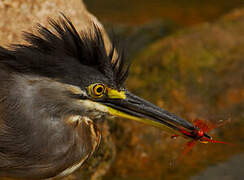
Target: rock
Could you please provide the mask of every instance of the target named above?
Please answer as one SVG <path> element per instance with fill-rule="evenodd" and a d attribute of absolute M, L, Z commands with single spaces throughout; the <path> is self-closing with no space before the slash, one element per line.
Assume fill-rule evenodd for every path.
<path fill-rule="evenodd" d="M 191 28 L 185 29 L 151 44 L 142 52 L 134 58 L 132 69 L 127 85 L 132 92 L 164 108 L 189 120 L 199 118 L 217 123 L 221 121 L 231 121 L 221 128 L 215 129 L 211 134 L 213 138 L 237 144 L 236 149 L 226 145 L 208 144 L 210 145 L 199 144 L 179 162 L 178 158 L 181 154 L 186 140 L 179 138 L 173 140 L 163 132 L 156 128 L 150 127 L 134 122 L 123 120 L 118 121 L 117 128 L 114 132 L 116 141 L 117 151 L 116 159 L 109 174 L 103 179 L 168 179 L 172 180 L 177 179 L 186 179 L 212 164 L 215 164 L 225 160 L 235 154 L 244 152 L 244 146 L 243 142 L 244 138 L 244 116 L 243 112 L 244 104 L 244 60 L 243 56 L 244 42 L 244 9 L 239 9 L 225 16 L 213 23 L 207 23 Z"/>
<path fill-rule="evenodd" d="M 242 154 L 234 156 L 227 161 L 223 163 L 221 163 L 217 165 L 208 167 L 205 171 L 197 175 L 192 177 L 191 180 L 204 180 L 208 179 L 213 180 L 220 180 L 218 179 L 225 180 L 242 180 L 244 175 L 244 169 L 243 164 L 244 158 L 244 154 Z"/>
<path fill-rule="evenodd" d="M 1 45 L 7 45 L 10 43 L 17 43 L 22 42 L 22 31 L 32 31 L 38 22 L 39 23 L 47 27 L 48 23 L 48 18 L 52 18 L 57 19 L 61 14 L 61 12 L 71 19 L 75 26 L 80 30 L 87 30 L 94 24 L 101 28 L 107 45 L 108 50 L 110 46 L 109 40 L 101 23 L 97 19 L 97 18 L 90 13 L 86 8 L 82 0 L 46 0 L 1 0 L 0 3 L 0 41 Z"/>

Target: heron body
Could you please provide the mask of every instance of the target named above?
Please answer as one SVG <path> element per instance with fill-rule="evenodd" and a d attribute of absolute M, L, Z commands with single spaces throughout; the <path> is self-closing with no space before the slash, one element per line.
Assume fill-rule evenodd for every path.
<path fill-rule="evenodd" d="M 123 86 L 128 74 L 129 66 L 124 59 L 123 53 L 118 52 L 117 58 L 113 59 L 115 46 L 112 47 L 110 53 L 106 53 L 104 42 L 100 30 L 94 25 L 90 32 L 84 32 L 78 33 L 69 19 L 64 16 L 57 21 L 50 20 L 53 31 L 39 25 L 38 30 L 38 35 L 28 33 L 24 35 L 29 45 L 15 45 L 10 49 L 0 47 L 0 176 L 30 179 L 41 179 L 66 176 L 80 167 L 93 153 L 97 148 L 102 137 L 96 126 L 98 120 L 113 116 L 118 116 L 142 122 L 179 133 L 179 128 L 184 128 L 190 132 L 196 129 L 192 124 L 132 94 Z"/>
<path fill-rule="evenodd" d="M 71 173 L 73 167 L 79 165 L 83 162 L 93 153 L 100 141 L 100 134 L 92 120 L 86 115 L 85 108 L 82 110 L 83 103 L 76 101 L 68 95 L 72 93 L 75 95 L 81 90 L 73 86 L 44 77 L 14 73 L 8 68 L 1 66 L 1 106 L 0 110 L 1 114 L 0 147 L 0 174 L 10 174 L 16 177 L 33 178 L 43 178 L 56 176 L 67 175 L 67 173 L 59 173 L 67 171 Z"/>

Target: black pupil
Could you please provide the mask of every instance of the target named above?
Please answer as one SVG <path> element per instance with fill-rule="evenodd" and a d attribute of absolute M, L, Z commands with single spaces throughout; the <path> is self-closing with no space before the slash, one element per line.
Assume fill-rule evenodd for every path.
<path fill-rule="evenodd" d="M 97 93 L 102 93 L 103 92 L 103 88 L 102 87 L 98 87 L 96 90 Z"/>

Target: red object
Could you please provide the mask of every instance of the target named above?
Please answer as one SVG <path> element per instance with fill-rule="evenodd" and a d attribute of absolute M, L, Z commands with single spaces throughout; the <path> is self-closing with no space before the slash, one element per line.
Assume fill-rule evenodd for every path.
<path fill-rule="evenodd" d="M 214 140 L 211 139 L 205 136 L 205 132 L 206 133 L 217 127 L 219 127 L 215 124 L 211 123 L 207 123 L 203 120 L 198 119 L 193 122 L 193 124 L 199 129 L 191 132 L 190 132 L 183 129 L 180 131 L 186 138 L 190 138 L 193 139 L 186 143 L 185 151 L 184 149 L 183 155 L 186 155 L 195 145 L 198 141 L 202 142 L 203 143 L 209 143 L 207 142 L 214 143 L 220 143 L 224 144 L 233 145 L 233 144 L 225 142 Z M 175 138 L 179 135 L 175 135 L 171 137 L 174 138 Z"/>

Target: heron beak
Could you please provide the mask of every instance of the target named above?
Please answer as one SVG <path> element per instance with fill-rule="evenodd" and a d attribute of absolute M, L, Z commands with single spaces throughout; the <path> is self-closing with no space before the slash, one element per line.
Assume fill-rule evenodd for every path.
<path fill-rule="evenodd" d="M 182 135 L 182 129 L 183 129 L 189 132 L 192 132 L 197 129 L 193 124 L 167 111 L 141 98 L 127 91 L 113 92 L 108 93 L 108 97 L 104 103 L 109 109 L 109 113 L 114 116 L 130 119 L 134 120 L 158 127 L 167 131 L 175 134 Z"/>

